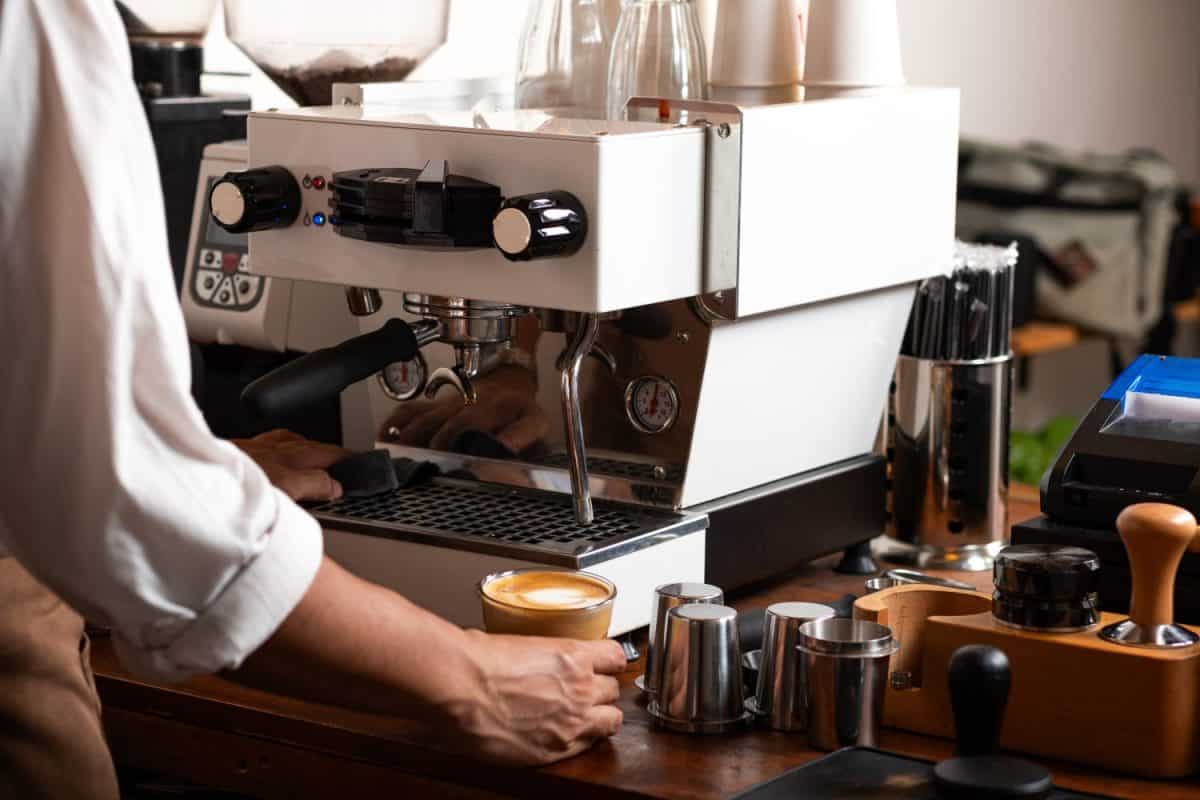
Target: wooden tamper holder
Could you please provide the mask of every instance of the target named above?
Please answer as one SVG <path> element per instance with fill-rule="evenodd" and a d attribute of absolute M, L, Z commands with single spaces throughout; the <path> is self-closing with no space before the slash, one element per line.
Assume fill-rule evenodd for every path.
<path fill-rule="evenodd" d="M 1127 507 L 1117 518 L 1117 529 L 1128 554 L 1132 580 L 1132 592 L 1129 618 L 1102 628 L 1100 637 L 1120 645 L 1154 648 L 1186 647 L 1196 644 L 1200 639 L 1194 632 L 1173 623 L 1173 601 L 1176 572 L 1185 550 L 1200 551 L 1200 542 L 1196 518 L 1186 509 L 1166 504 L 1146 503 Z"/>

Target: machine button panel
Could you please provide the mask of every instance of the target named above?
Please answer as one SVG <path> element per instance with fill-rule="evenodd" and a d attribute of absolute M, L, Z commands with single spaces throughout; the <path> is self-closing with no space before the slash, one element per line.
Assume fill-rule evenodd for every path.
<path fill-rule="evenodd" d="M 264 277 L 250 274 L 248 256 L 242 249 L 199 248 L 196 253 L 189 289 L 195 303 L 200 306 L 235 311 L 247 311 L 256 307 L 262 298 L 264 287 Z"/>
<path fill-rule="evenodd" d="M 224 282 L 224 277 L 218 272 L 207 270 L 197 270 L 193 284 L 194 297 L 202 304 L 212 304 L 213 296 Z"/>

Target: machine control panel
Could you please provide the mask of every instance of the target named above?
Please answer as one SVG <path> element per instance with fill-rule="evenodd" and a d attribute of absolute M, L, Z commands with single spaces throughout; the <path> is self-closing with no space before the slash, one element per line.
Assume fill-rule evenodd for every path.
<path fill-rule="evenodd" d="M 491 224 L 502 200 L 500 187 L 473 178 L 449 173 L 448 161 L 428 161 L 422 169 L 402 168 L 361 169 L 335 172 L 332 179 L 332 221 L 341 235 L 368 241 L 436 248 L 484 248 L 492 245 Z"/>
<path fill-rule="evenodd" d="M 542 193 L 507 199 L 493 221 L 493 236 L 496 246 L 507 259 L 515 261 L 525 261 L 537 258 L 564 257 L 575 254 L 582 247 L 587 235 L 587 217 L 582 203 L 572 194 L 562 191 L 551 191 Z"/>
<path fill-rule="evenodd" d="M 285 228 L 301 218 L 304 226 L 329 227 L 342 236 L 366 241 L 415 246 L 426 249 L 495 247 L 510 261 L 573 256 L 582 248 L 588 233 L 588 216 L 581 200 L 567 191 L 550 191 L 504 199 L 500 187 L 470 177 L 452 174 L 446 160 L 431 160 L 420 169 L 397 167 L 346 170 L 332 173 L 327 181 L 323 174 L 305 173 L 300 182 L 287 167 L 273 166 L 228 173 L 216 181 L 209 192 L 209 205 L 213 220 L 228 233 L 240 233 Z M 329 193 L 317 211 L 307 207 L 310 193 Z"/>
<path fill-rule="evenodd" d="M 194 260 L 188 288 L 198 306 L 234 311 L 249 311 L 259 303 L 263 295 L 265 278 L 250 273 L 247 238 L 245 234 L 230 233 L 210 217 L 197 241 L 192 256 Z"/>
<path fill-rule="evenodd" d="M 290 171 L 283 167 L 272 166 L 260 168 L 229 172 L 213 183 L 209 195 L 209 207 L 218 225 L 230 233 L 238 234 L 288 227 L 298 219 L 301 205 L 300 186 Z"/>

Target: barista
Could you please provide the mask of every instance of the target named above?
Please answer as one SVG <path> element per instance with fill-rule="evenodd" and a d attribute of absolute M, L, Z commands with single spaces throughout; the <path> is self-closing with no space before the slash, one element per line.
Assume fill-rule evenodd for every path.
<path fill-rule="evenodd" d="M 247 685 L 412 720 L 430 743 L 507 763 L 538 764 L 575 754 L 620 726 L 615 674 L 625 667 L 621 649 L 613 642 L 589 643 L 495 636 L 461 630 L 377 586 L 361 581 L 323 557 L 320 526 L 289 498 L 337 497 L 340 489 L 322 470 L 341 453 L 277 432 L 237 446 L 212 438 L 189 395 L 187 336 L 172 284 L 154 152 L 133 85 L 124 30 L 113 3 L 76 0 L 0 0 L 0 93 L 10 105 L 0 133 L 0 339 L 6 343 L 0 374 L 0 434 L 6 468 L 0 486 L 0 760 L 0 797 L 117 798 L 83 643 L 81 615 L 112 628 L 115 647 L 128 668 L 160 681 L 222 671 Z"/>

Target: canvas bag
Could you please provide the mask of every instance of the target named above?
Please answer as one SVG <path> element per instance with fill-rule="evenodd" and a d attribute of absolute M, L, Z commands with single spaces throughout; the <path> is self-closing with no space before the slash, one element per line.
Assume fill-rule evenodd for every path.
<path fill-rule="evenodd" d="M 1141 340 L 1161 317 L 1171 235 L 1178 219 L 1174 201 L 1180 185 L 1174 168 L 1159 155 L 1145 150 L 1115 155 L 1075 153 L 1041 144 L 1006 146 L 968 140 L 961 143 L 957 235 L 967 241 L 998 232 L 1030 236 L 1050 258 L 1052 267 L 1036 276 L 1036 304 L 1039 316 L 1075 323 L 1093 332 Z"/>

